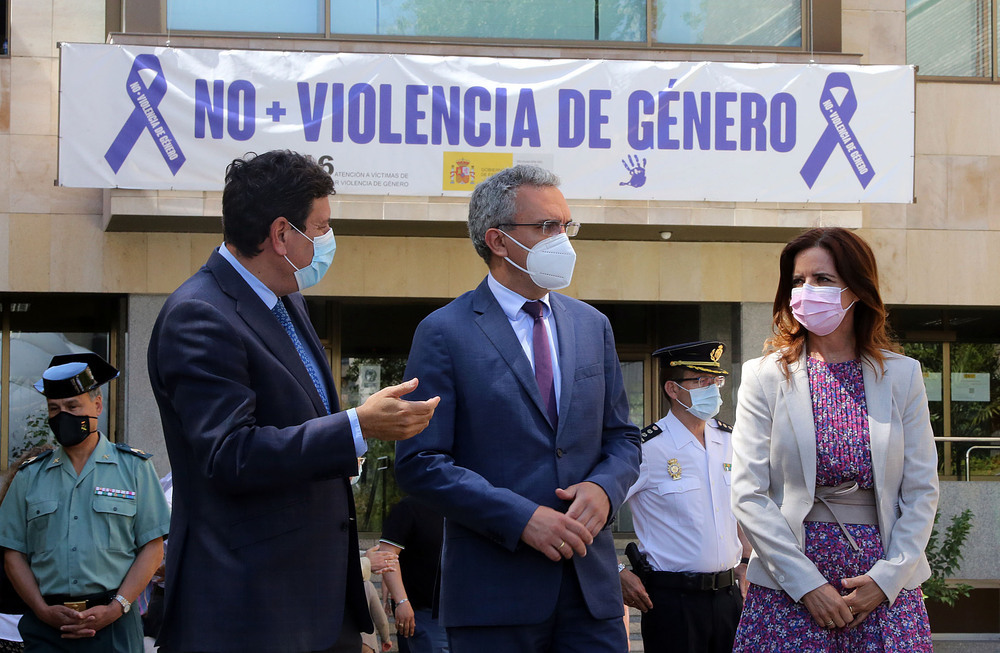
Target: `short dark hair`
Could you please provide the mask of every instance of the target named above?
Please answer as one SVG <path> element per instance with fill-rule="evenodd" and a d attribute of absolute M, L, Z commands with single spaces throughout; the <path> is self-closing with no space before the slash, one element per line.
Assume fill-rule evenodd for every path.
<path fill-rule="evenodd" d="M 243 159 L 235 159 L 227 168 L 222 200 L 223 232 L 226 243 L 235 246 L 242 256 L 252 258 L 261 252 L 261 244 L 267 239 L 271 224 L 279 217 L 284 217 L 295 227 L 303 230 L 314 200 L 335 194 L 332 177 L 310 157 L 287 150 L 275 150 L 258 155 L 249 152 Z"/>

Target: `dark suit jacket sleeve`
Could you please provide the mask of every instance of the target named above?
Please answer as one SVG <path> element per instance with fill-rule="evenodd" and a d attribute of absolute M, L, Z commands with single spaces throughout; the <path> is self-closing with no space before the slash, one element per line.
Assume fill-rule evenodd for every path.
<path fill-rule="evenodd" d="M 416 330 L 408 361 L 405 378 L 419 378 L 419 386 L 412 396 L 414 400 L 440 396 L 441 400 L 427 429 L 414 438 L 396 443 L 396 480 L 405 491 L 418 495 L 446 517 L 453 520 L 510 550 L 514 550 L 526 525 L 539 505 L 507 488 L 496 487 L 479 473 L 455 463 L 455 448 L 460 445 L 462 434 L 456 432 L 456 402 L 470 393 L 457 393 L 452 366 L 456 364 L 448 348 L 447 337 L 434 319 L 423 320 Z M 502 420 L 504 416 L 484 415 L 483 420 Z"/>
<path fill-rule="evenodd" d="M 247 326 L 209 301 L 188 298 L 169 307 L 169 312 L 161 316 L 160 333 L 153 336 L 158 345 L 150 351 L 151 367 L 158 375 L 152 386 L 173 408 L 172 414 L 161 409 L 165 428 L 179 433 L 191 445 L 192 465 L 201 467 L 200 472 L 223 491 L 238 492 L 274 486 L 287 486 L 289 479 L 310 480 L 357 474 L 357 462 L 353 438 L 346 412 L 318 417 L 309 402 L 271 378 L 281 361 L 267 353 L 263 343 L 251 340 L 245 333 Z M 169 419 L 179 420 L 180 424 L 166 424 Z M 258 391 L 269 394 L 258 400 Z"/>
<path fill-rule="evenodd" d="M 638 430 L 629 420 L 629 403 L 625 388 L 620 362 L 617 355 L 611 324 L 604 318 L 604 344 L 605 362 L 604 369 L 606 388 L 604 400 L 604 421 L 602 437 L 602 458 L 585 480 L 596 483 L 605 491 L 610 503 L 609 522 L 625 500 L 628 490 L 638 478 L 641 452 Z"/>

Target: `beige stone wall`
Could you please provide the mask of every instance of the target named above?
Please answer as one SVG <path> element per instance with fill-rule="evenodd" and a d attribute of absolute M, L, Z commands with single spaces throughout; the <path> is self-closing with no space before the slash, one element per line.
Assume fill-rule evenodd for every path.
<path fill-rule="evenodd" d="M 594 300 L 770 302 L 778 254 L 783 240 L 804 227 L 834 224 L 860 228 L 878 252 L 886 300 L 894 304 L 1000 305 L 1000 284 L 984 283 L 1000 271 L 995 254 L 1000 244 L 1000 192 L 990 187 L 1000 163 L 1000 87 L 991 84 L 920 82 L 917 89 L 915 205 L 779 205 L 646 202 L 573 202 L 574 217 L 586 225 L 605 225 L 606 240 L 577 239 L 581 265 L 569 293 Z M 202 264 L 221 237 L 213 233 L 150 233 L 148 224 L 115 231 L 115 217 L 147 215 L 189 218 L 203 230 L 206 216 L 219 216 L 219 194 L 104 191 L 57 187 L 58 41 L 104 42 L 104 0 L 11 0 L 11 58 L 0 59 L 0 291 L 167 294 Z M 466 239 L 440 236 L 434 225 L 461 229 L 465 206 L 455 198 L 382 198 L 338 196 L 334 201 L 334 218 L 359 222 L 353 233 L 365 233 L 366 225 L 404 224 L 403 230 L 388 236 L 341 235 L 333 273 L 313 293 L 332 296 L 451 297 L 476 284 L 485 270 Z M 905 0 L 842 0 L 844 52 L 858 54 L 863 63 L 905 63 Z M 692 227 L 706 238 L 661 241 L 657 231 Z M 652 230 L 641 240 L 614 240 L 614 225 Z M 572 50 L 555 52 L 535 47 L 516 50 L 523 56 L 585 56 Z M 269 46 L 266 42 L 215 39 L 219 47 Z M 795 60 L 795 56 L 754 53 L 747 60 Z M 476 55 L 477 48 L 426 46 L 422 47 Z M 351 43 L 350 49 L 384 49 L 385 45 Z M 655 59 L 701 54 L 657 52 Z M 733 60 L 743 56 L 729 51 L 712 57 Z M 636 51 L 620 51 L 608 56 L 637 57 Z M 838 55 L 832 61 L 858 60 L 856 56 Z"/>

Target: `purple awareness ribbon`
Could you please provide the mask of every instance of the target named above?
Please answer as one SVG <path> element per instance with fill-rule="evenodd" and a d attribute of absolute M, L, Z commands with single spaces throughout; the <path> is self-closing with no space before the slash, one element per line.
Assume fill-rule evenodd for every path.
<path fill-rule="evenodd" d="M 143 54 L 136 57 L 126 83 L 126 90 L 135 107 L 104 157 L 116 174 L 118 172 L 144 130 L 148 130 L 173 175 L 177 173 L 185 161 L 185 157 L 175 140 L 158 107 L 167 90 L 167 83 L 157 56 L 150 54 Z M 157 73 L 148 88 L 139 73 L 144 70 L 150 70 Z"/>
<path fill-rule="evenodd" d="M 874 177 L 874 171 L 849 124 L 857 109 L 857 98 L 848 74 L 844 72 L 829 73 L 820 98 L 820 108 L 828 124 L 799 173 L 811 189 L 837 145 L 840 146 L 863 188 L 867 187 Z M 837 102 L 832 91 L 838 87 L 847 91 L 842 103 Z"/>

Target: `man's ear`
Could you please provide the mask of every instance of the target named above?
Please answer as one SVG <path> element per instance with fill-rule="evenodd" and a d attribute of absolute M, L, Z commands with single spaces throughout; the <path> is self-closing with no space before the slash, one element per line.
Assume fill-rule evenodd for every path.
<path fill-rule="evenodd" d="M 664 383 L 663 390 L 665 394 L 671 401 L 675 400 L 678 393 L 677 387 L 673 381 L 668 380 Z"/>
<path fill-rule="evenodd" d="M 287 255 L 286 240 L 288 238 L 291 227 L 287 219 L 283 217 L 278 217 L 272 222 L 270 226 L 267 240 L 276 254 L 283 257 Z"/>
<path fill-rule="evenodd" d="M 508 252 L 506 238 L 505 234 L 495 227 L 487 230 L 485 237 L 486 244 L 494 256 L 502 259 L 508 256 Z"/>

